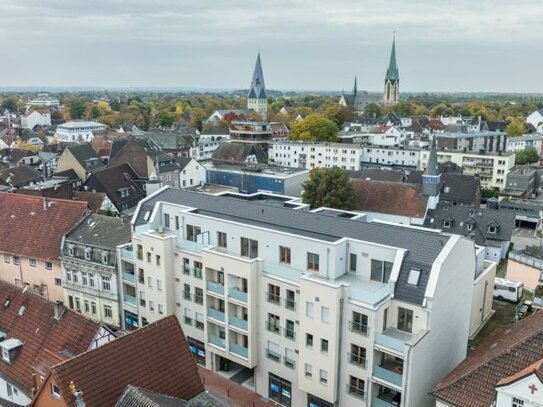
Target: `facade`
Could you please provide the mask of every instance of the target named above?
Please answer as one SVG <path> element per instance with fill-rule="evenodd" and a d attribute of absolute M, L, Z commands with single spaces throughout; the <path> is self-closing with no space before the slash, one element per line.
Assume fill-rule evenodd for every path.
<path fill-rule="evenodd" d="M 55 135 L 61 142 L 88 142 L 92 140 L 94 136 L 94 132 L 107 130 L 107 126 L 98 122 L 88 121 L 71 121 L 58 126 Z"/>
<path fill-rule="evenodd" d="M 259 52 L 256 62 L 250 87 L 247 97 L 247 109 L 251 109 L 260 115 L 262 121 L 267 121 L 267 112 L 268 104 L 263 73 L 261 62 L 260 54 Z"/>
<path fill-rule="evenodd" d="M 199 162 L 193 158 L 184 157 L 176 159 L 179 166 L 179 184 L 178 184 L 180 188 L 186 188 L 198 185 L 203 185 L 206 181 L 206 168 Z"/>
<path fill-rule="evenodd" d="M 385 80 L 383 99 L 383 103 L 385 106 L 396 105 L 399 101 L 399 73 L 396 62 L 395 39 L 393 41 L 390 59 L 388 68 L 386 73 Z"/>
<path fill-rule="evenodd" d="M 34 110 L 29 113 L 21 116 L 21 128 L 32 129 L 37 126 L 51 126 L 51 115 L 49 110 Z"/>
<path fill-rule="evenodd" d="M 539 186 L 539 179 L 540 177 L 536 168 L 528 166 L 520 166 L 513 168 L 513 170 L 507 174 L 506 183 L 506 187 L 502 194 L 502 195 L 520 198 L 530 198 L 535 195 Z"/>
<path fill-rule="evenodd" d="M 506 278 L 511 280 L 523 282 L 525 288 L 534 291 L 542 279 L 543 265 L 543 251 L 540 247 L 534 246 L 529 246 L 524 249 L 512 251 L 509 255 L 507 263 L 507 271 Z"/>
<path fill-rule="evenodd" d="M 197 153 L 194 158 L 199 160 L 206 159 L 211 159 L 213 153 L 219 146 L 223 142 L 230 139 L 230 136 L 228 130 L 218 127 L 220 128 L 215 127 L 205 131 L 198 137 L 197 144 Z"/>
<path fill-rule="evenodd" d="M 232 121 L 229 129 L 231 142 L 256 144 L 261 146 L 265 151 L 272 139 L 272 129 L 270 123 L 264 121 L 260 122 L 250 121 Z"/>
<path fill-rule="evenodd" d="M 532 126 L 539 133 L 543 133 L 543 109 L 539 109 L 530 114 L 526 119 L 526 122 Z"/>
<path fill-rule="evenodd" d="M 515 165 L 515 155 L 512 153 L 496 153 L 470 152 L 446 150 L 437 152 L 438 158 L 438 164 L 449 161 L 463 168 L 463 175 L 477 175 L 480 179 L 481 187 L 502 190 L 506 187 L 506 177 L 509 172 Z M 420 156 L 419 169 L 425 169 L 428 161 L 429 154 L 429 150 L 422 150 Z"/>
<path fill-rule="evenodd" d="M 56 170 L 57 173 L 61 173 L 67 171 L 74 171 L 79 179 L 84 182 L 89 174 L 91 172 L 104 167 L 104 163 L 97 155 L 89 143 L 84 143 L 82 144 L 66 147 L 58 159 Z"/>
<path fill-rule="evenodd" d="M 464 133 L 450 132 L 445 132 L 436 134 L 437 144 L 438 149 L 463 150 L 473 152 L 478 152 L 482 150 L 495 153 L 499 151 L 511 151 L 508 148 L 511 141 L 504 132 L 489 132 Z"/>
<path fill-rule="evenodd" d="M 359 171 L 362 152 L 362 148 L 359 144 L 331 143 L 301 142 L 295 141 L 278 141 L 271 144 L 269 148 L 268 155 L 270 161 L 277 165 L 295 168 L 303 168 L 308 169 L 317 168 L 330 168 L 335 166 L 346 170 Z"/>
<path fill-rule="evenodd" d="M 47 93 L 39 93 L 37 97 L 29 101 L 25 105 L 27 109 L 31 107 L 45 107 L 49 108 L 60 109 L 60 102 L 58 99 L 50 97 Z"/>
<path fill-rule="evenodd" d="M 531 149 L 535 149 L 538 153 L 541 158 L 543 158 L 543 134 L 527 134 L 522 136 L 516 137 L 512 137 L 508 138 L 507 142 L 506 151 L 511 152 L 517 152 Z"/>
<path fill-rule="evenodd" d="M 421 156 L 421 149 L 397 146 L 388 146 L 366 145 L 362 147 L 361 162 L 361 166 L 364 167 L 368 166 L 389 167 L 410 168 L 415 169 L 418 167 Z"/>
<path fill-rule="evenodd" d="M 306 205 L 297 205 L 279 197 L 235 195 L 215 196 L 165 188 L 142 201 L 133 219 L 132 255 L 120 255 L 125 262 L 133 262 L 138 275 L 134 298 L 124 302 L 125 312 L 141 326 L 171 314 L 176 314 L 199 363 L 215 371 L 242 367 L 252 369 L 257 392 L 285 406 L 386 406 L 423 407 L 433 405 L 427 393 L 437 380 L 465 357 L 471 306 L 465 299 L 471 296 L 476 263 L 473 243 L 467 239 L 409 227 L 364 222 L 338 210 L 334 214 L 309 212 Z"/>
<path fill-rule="evenodd" d="M 61 250 L 62 254 L 62 268 L 64 288 L 64 302 L 69 308 L 78 312 L 91 319 L 116 328 L 120 328 L 119 285 L 119 279 L 117 271 L 117 257 L 116 246 L 125 244 L 130 241 L 130 224 L 122 219 L 103 215 L 90 214 L 86 217 L 65 236 Z"/>

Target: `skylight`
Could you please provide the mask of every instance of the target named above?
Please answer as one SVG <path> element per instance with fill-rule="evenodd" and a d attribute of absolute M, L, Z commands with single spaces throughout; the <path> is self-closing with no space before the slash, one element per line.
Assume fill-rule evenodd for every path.
<path fill-rule="evenodd" d="M 417 286 L 419 283 L 419 282 L 421 271 L 420 269 L 411 268 L 409 274 L 407 282 L 408 284 Z"/>

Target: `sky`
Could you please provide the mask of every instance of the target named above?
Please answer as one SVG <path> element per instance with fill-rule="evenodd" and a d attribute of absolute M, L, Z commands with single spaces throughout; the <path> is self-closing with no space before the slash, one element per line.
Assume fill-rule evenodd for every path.
<path fill-rule="evenodd" d="M 185 0 L 0 0 L 0 47 L 2 58 L 0 86 L 104 87 L 178 87 L 239 89 L 248 88 L 257 53 L 261 52 L 265 81 L 268 89 L 289 90 L 350 90 L 357 74 L 359 90 L 382 91 L 394 30 L 395 32 L 401 91 L 454 92 L 543 92 L 543 29 L 543 0 Z"/>

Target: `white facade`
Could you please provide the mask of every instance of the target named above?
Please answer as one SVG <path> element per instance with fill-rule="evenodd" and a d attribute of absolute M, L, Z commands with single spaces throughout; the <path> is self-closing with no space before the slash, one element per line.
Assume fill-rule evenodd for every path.
<path fill-rule="evenodd" d="M 543 133 L 543 109 L 539 109 L 541 110 L 537 110 L 532 113 L 526 118 L 526 122 L 530 124 L 536 129 L 538 133 Z"/>
<path fill-rule="evenodd" d="M 55 134 L 58 139 L 63 142 L 90 142 L 94 138 L 93 131 L 102 131 L 107 130 L 107 126 L 98 122 L 86 121 L 71 121 L 58 126 Z"/>
<path fill-rule="evenodd" d="M 51 115 L 49 111 L 43 111 L 33 110 L 30 114 L 21 116 L 21 124 L 22 128 L 32 129 L 36 126 L 51 126 Z"/>
<path fill-rule="evenodd" d="M 29 108 L 33 106 L 40 107 L 45 107 L 57 109 L 60 109 L 60 102 L 58 99 L 49 97 L 49 95 L 45 93 L 41 93 L 43 94 L 37 94 L 39 95 L 35 98 L 31 100 L 26 103 L 26 108 Z"/>
<path fill-rule="evenodd" d="M 495 407 L 510 407 L 514 406 L 527 407 L 538 407 L 543 405 L 543 384 L 536 374 L 533 373 L 519 380 L 513 381 L 509 384 L 496 387 L 497 394 Z"/>
<path fill-rule="evenodd" d="M 184 188 L 191 187 L 197 185 L 203 185 L 206 180 L 206 170 L 204 166 L 200 163 L 194 159 L 191 159 L 185 167 L 180 170 L 179 175 L 179 187 Z"/>
<path fill-rule="evenodd" d="M 230 135 L 228 134 L 201 134 L 198 139 L 196 153 L 195 157 L 199 160 L 204 159 L 211 159 L 213 153 L 219 146 L 223 142 L 230 139 Z"/>
<path fill-rule="evenodd" d="M 308 169 L 317 168 L 327 168 L 338 167 L 347 170 L 360 170 L 360 165 L 362 150 L 359 144 L 335 143 L 319 143 L 303 142 L 279 141 L 270 144 L 268 155 L 274 164 L 296 168 L 304 168 Z"/>
<path fill-rule="evenodd" d="M 536 150 L 541 158 L 543 158 L 543 135 L 537 134 L 528 134 L 523 136 L 515 137 L 510 137 L 507 139 L 506 152 L 517 152 L 527 150 L 532 148 Z"/>
<path fill-rule="evenodd" d="M 388 166 L 411 167 L 416 168 L 419 164 L 421 152 L 421 148 L 408 148 L 391 146 L 365 145 L 362 149 L 361 161 L 362 165 L 367 164 L 382 166 Z"/>
<path fill-rule="evenodd" d="M 241 366 L 254 369 L 254 381 L 257 392 L 284 405 L 303 406 L 316 402 L 322 406 L 377 406 L 424 407 L 434 404 L 427 394 L 435 383 L 464 358 L 470 327 L 469 320 L 474 272 L 476 265 L 473 242 L 456 235 L 447 239 L 432 265 L 422 305 L 401 300 L 399 295 L 393 295 L 407 251 L 403 248 L 375 243 L 369 235 L 365 241 L 345 237 L 333 242 L 277 229 L 198 212 L 180 203 L 168 202 L 163 189 L 140 203 L 134 218 L 133 253 L 123 255 L 122 261 L 134 263 L 139 277 L 135 285 L 136 297 L 124 302 L 125 308 L 140 326 L 172 313 L 177 315 L 198 362 L 215 371 Z M 442 239 L 439 233 L 399 226 L 398 233 L 428 234 L 429 239 Z M 377 265 L 390 272 L 390 277 L 377 281 L 369 272 Z M 218 200 L 222 197 L 202 195 L 203 199 Z M 262 205 L 256 210 L 266 212 L 270 206 Z M 181 202 L 188 192 L 178 191 Z M 149 207 L 145 201 L 153 199 L 157 203 Z M 123 290 L 132 282 L 123 281 Z M 391 225 L 374 225 L 386 229 Z"/>

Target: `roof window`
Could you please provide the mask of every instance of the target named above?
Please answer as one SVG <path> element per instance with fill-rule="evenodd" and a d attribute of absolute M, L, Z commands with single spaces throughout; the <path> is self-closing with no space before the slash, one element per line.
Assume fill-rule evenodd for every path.
<path fill-rule="evenodd" d="M 409 272 L 407 283 L 411 285 L 418 286 L 420 278 L 421 272 L 421 270 L 416 268 L 411 268 Z"/>

